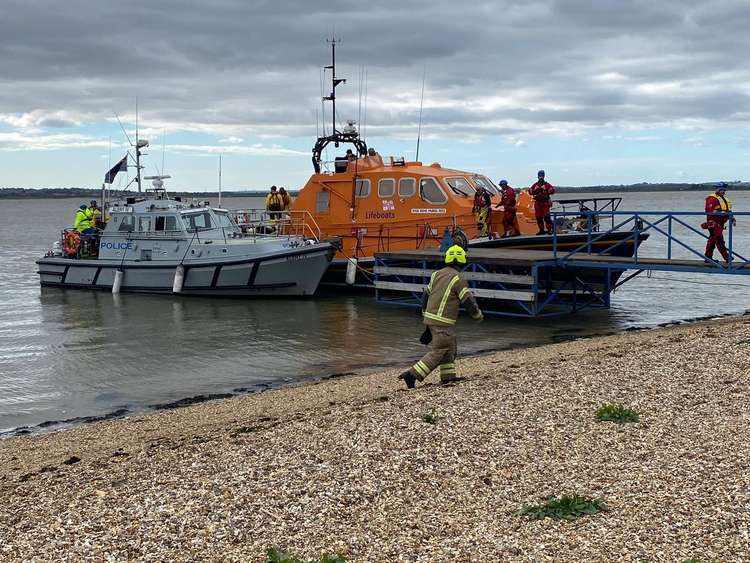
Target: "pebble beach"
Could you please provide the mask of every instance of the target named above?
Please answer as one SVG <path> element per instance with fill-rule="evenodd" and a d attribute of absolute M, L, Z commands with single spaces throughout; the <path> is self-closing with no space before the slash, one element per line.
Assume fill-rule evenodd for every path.
<path fill-rule="evenodd" d="M 487 354 L 458 361 L 460 383 L 440 387 L 434 373 L 426 384 L 408 392 L 396 378 L 400 370 L 337 378 L 173 410 L 85 425 L 53 433 L 23 435 L 0 441 L 0 561 L 266 561 L 265 550 L 275 547 L 308 561 L 336 553 L 351 561 L 750 561 L 750 317 L 743 316 Z M 521 509 L 567 493 L 602 500 L 607 511 L 571 520 L 529 519 Z M 620 403 L 640 413 L 639 423 L 598 422 L 594 413 L 604 403 Z"/>

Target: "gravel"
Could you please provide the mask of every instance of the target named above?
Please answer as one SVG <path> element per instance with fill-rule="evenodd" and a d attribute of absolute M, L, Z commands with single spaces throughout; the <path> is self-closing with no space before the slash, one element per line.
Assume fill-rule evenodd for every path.
<path fill-rule="evenodd" d="M 743 317 L 495 353 L 458 362 L 459 373 L 467 380 L 451 386 L 424 385 L 407 392 L 395 378 L 400 370 L 333 380 L 83 426 L 55 433 L 26 435 L 0 441 L 0 561 L 265 561 L 264 552 L 271 545 L 309 559 L 336 552 L 354 561 L 617 561 L 750 560 L 750 438 L 749 381 L 750 320 Z M 518 513 L 524 506 L 565 494 L 578 494 L 604 501 L 609 511 L 569 521 L 531 520 Z M 630 425 L 595 421 L 594 413 L 603 403 L 621 403 L 639 412 L 641 421 Z M 422 416 L 432 410 L 438 417 L 436 424 L 424 423 Z"/>

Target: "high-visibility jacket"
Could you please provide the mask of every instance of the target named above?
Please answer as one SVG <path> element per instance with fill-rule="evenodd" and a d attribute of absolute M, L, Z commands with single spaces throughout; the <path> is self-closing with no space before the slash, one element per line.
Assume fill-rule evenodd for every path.
<path fill-rule="evenodd" d="M 460 307 L 464 306 L 473 318 L 479 318 L 482 314 L 468 285 L 456 269 L 451 266 L 447 266 L 433 273 L 423 296 L 423 320 L 425 325 L 440 326 L 450 326 L 456 323 Z"/>
<path fill-rule="evenodd" d="M 283 198 L 280 193 L 276 192 L 272 192 L 267 195 L 266 200 L 266 206 L 267 210 L 272 211 L 281 211 L 283 208 Z"/>
<path fill-rule="evenodd" d="M 88 218 L 91 226 L 96 226 L 97 222 L 101 217 L 101 211 L 97 208 L 88 207 L 85 211 Z"/>
<path fill-rule="evenodd" d="M 81 233 L 92 226 L 90 218 L 89 219 L 88 209 L 78 209 L 75 216 L 74 223 L 74 229 Z"/>

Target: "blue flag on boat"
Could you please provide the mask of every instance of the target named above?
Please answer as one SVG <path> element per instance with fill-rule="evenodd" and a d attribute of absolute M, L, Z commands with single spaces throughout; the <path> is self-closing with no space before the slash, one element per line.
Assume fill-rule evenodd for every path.
<path fill-rule="evenodd" d="M 111 184 L 118 173 L 127 170 L 127 154 L 107 172 L 104 178 L 104 183 Z"/>

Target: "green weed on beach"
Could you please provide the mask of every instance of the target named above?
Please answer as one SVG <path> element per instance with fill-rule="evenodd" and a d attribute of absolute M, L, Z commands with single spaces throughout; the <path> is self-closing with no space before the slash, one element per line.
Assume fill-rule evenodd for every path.
<path fill-rule="evenodd" d="M 607 510 L 606 506 L 601 500 L 575 495 L 572 496 L 564 495 L 559 498 L 551 498 L 544 503 L 539 505 L 526 506 L 521 510 L 521 514 L 527 516 L 532 519 L 538 519 L 549 518 L 561 520 L 570 520 L 587 515 L 595 514 Z"/>
<path fill-rule="evenodd" d="M 320 559 L 311 560 L 307 561 L 299 559 L 275 548 L 268 548 L 266 552 L 267 558 L 267 563 L 347 563 L 346 559 L 338 555 L 325 555 Z"/>
<path fill-rule="evenodd" d="M 432 424 L 436 424 L 439 419 L 438 415 L 433 408 L 422 415 L 422 421 L 426 423 Z"/>
<path fill-rule="evenodd" d="M 596 418 L 600 421 L 610 421 L 620 423 L 635 423 L 639 422 L 639 414 L 635 411 L 626 407 L 621 404 L 604 404 L 595 413 Z"/>

